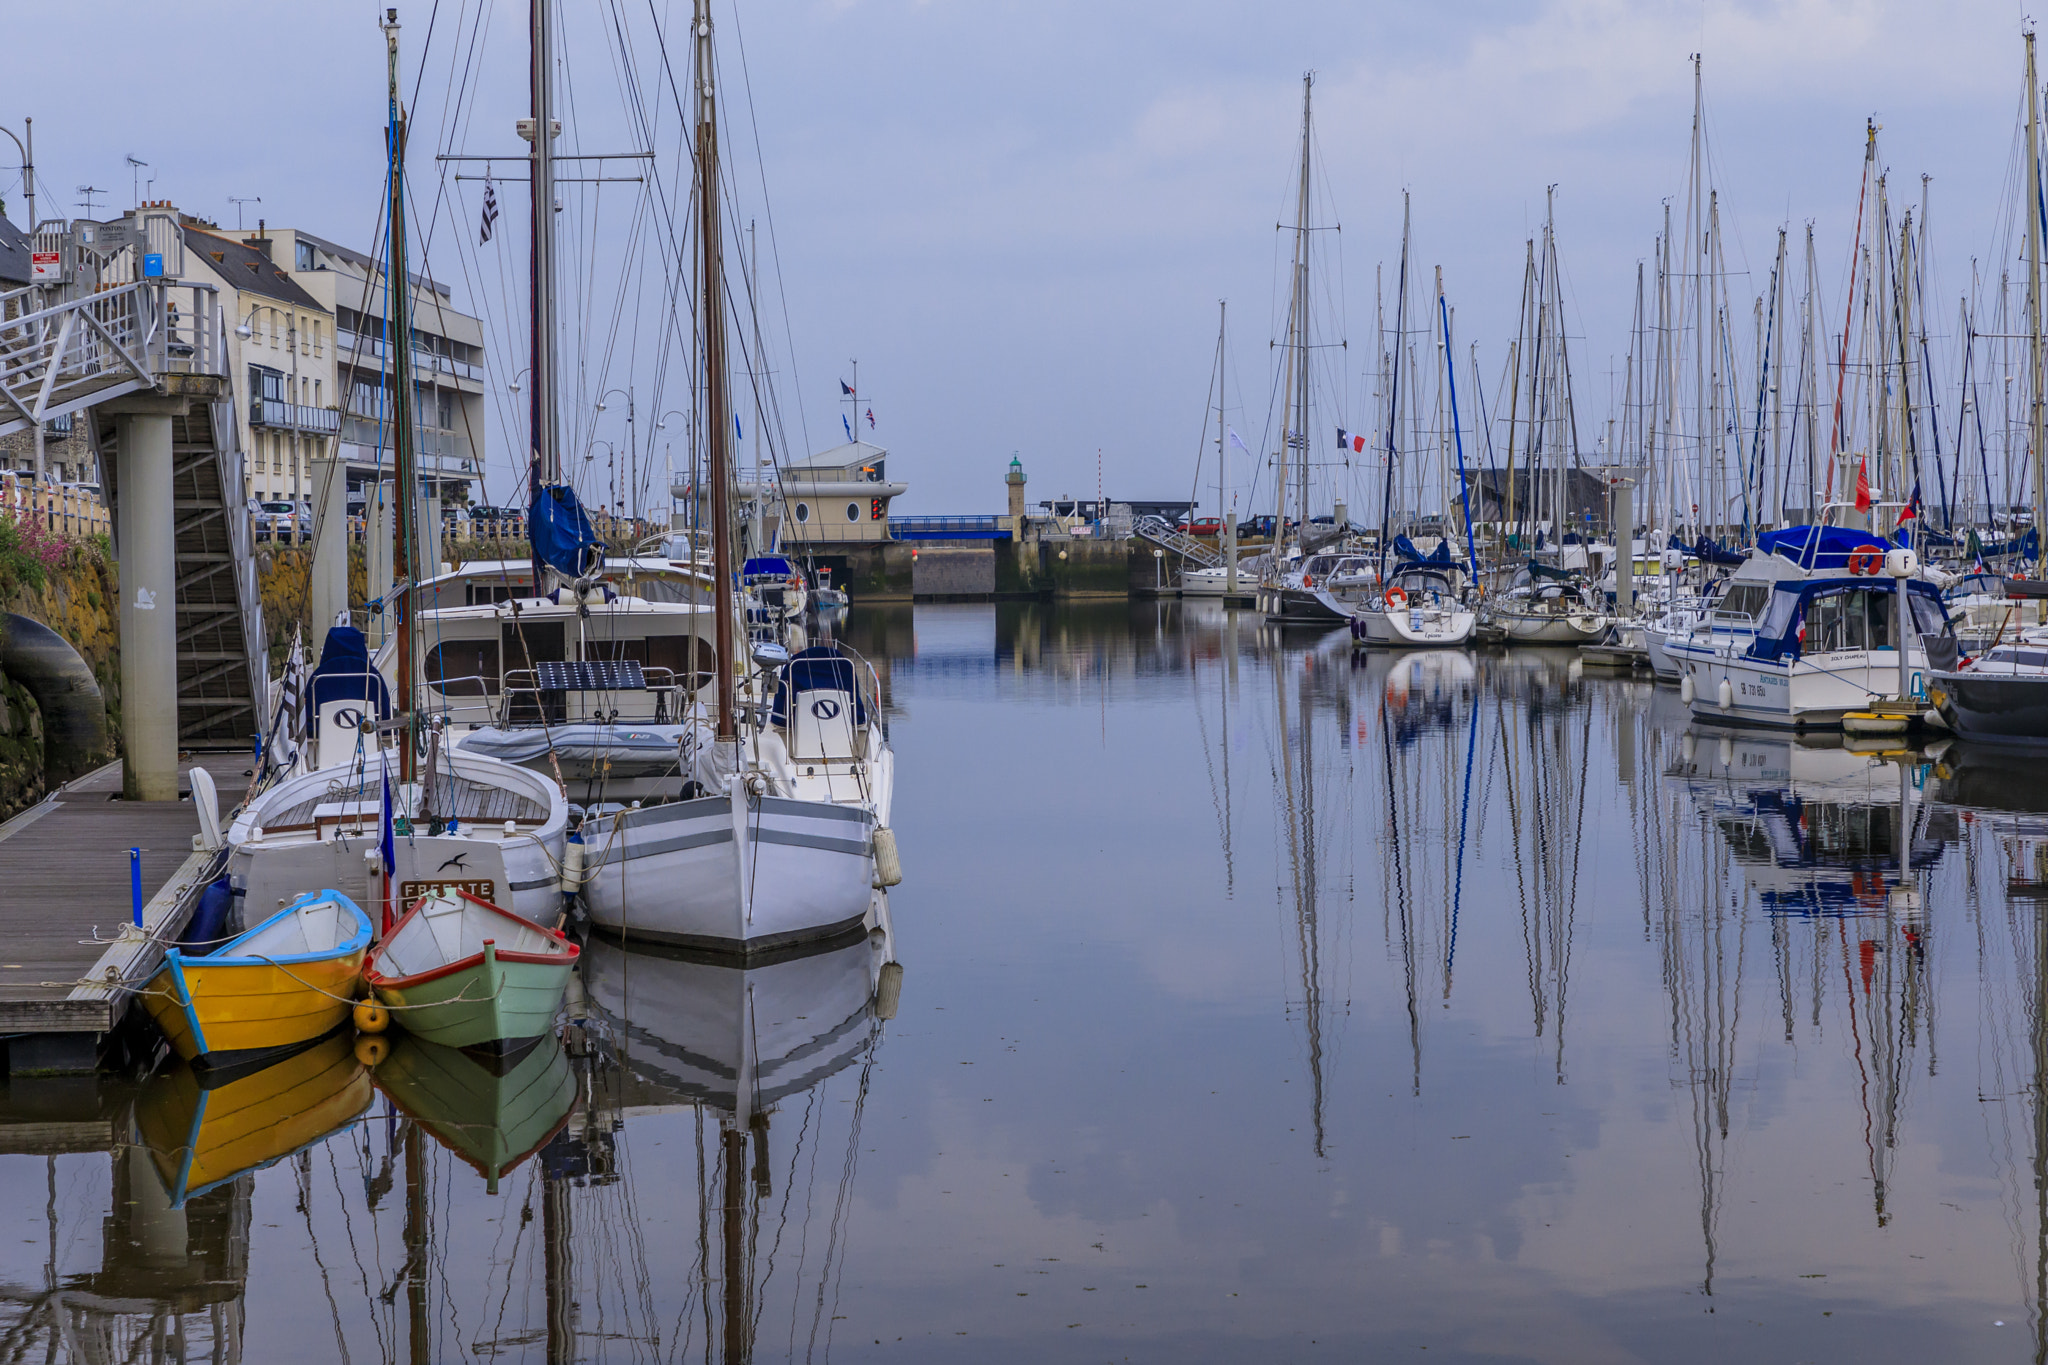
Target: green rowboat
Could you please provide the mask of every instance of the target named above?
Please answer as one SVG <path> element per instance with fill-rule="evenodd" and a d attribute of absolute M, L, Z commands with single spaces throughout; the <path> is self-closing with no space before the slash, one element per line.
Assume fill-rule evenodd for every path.
<path fill-rule="evenodd" d="M 365 961 L 364 974 L 376 998 L 390 1009 L 395 1022 L 418 1038 L 450 1047 L 509 1053 L 550 1032 L 580 950 L 561 936 L 460 889 L 440 888 L 416 901 Z"/>

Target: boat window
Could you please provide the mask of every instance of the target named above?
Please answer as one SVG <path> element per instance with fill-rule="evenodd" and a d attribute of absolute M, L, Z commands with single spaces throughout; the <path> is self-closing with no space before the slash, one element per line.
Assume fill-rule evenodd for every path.
<path fill-rule="evenodd" d="M 1769 585 L 1751 583 L 1732 584 L 1714 608 L 1717 619 L 1747 622 L 1758 620 L 1765 614 L 1771 594 Z"/>
<path fill-rule="evenodd" d="M 1771 639 L 1782 640 L 1790 630 L 1798 609 L 1799 595 L 1796 591 L 1772 592 L 1770 603 L 1758 628 L 1758 635 Z"/>
<path fill-rule="evenodd" d="M 500 650 L 498 640 L 478 640 L 445 640 L 433 646 L 423 660 L 424 682 L 449 696 L 478 696 L 495 695 L 500 689 Z"/>
<path fill-rule="evenodd" d="M 624 638 L 610 639 L 602 638 L 593 631 L 586 633 L 583 643 L 583 658 L 587 661 L 629 661 L 646 662 L 646 640 L 642 638 Z"/>
<path fill-rule="evenodd" d="M 665 684 L 672 675 L 675 682 L 687 686 L 699 686 L 709 681 L 713 674 L 716 655 L 710 642 L 697 635 L 652 635 L 643 642 L 645 647 L 644 667 L 649 670 L 667 670 L 666 674 L 649 678 L 650 683 Z"/>
<path fill-rule="evenodd" d="M 810 509 L 806 503 L 797 502 L 794 511 L 796 521 L 800 523 L 807 523 L 810 518 Z"/>
<path fill-rule="evenodd" d="M 1943 610 L 1937 601 L 1923 594 L 1909 593 L 1908 600 L 1913 614 L 1915 629 L 1920 635 L 1939 635 L 1945 632 L 1946 622 Z"/>
<path fill-rule="evenodd" d="M 537 662 L 561 662 L 567 659 L 564 622 L 526 621 L 505 622 L 501 629 L 502 655 L 506 671 L 529 668 Z"/>
<path fill-rule="evenodd" d="M 1806 634 L 1803 647 L 1806 653 L 1827 653 L 1865 648 L 1865 614 L 1862 591 L 1858 590 L 1817 596 L 1810 601 L 1806 615 Z"/>

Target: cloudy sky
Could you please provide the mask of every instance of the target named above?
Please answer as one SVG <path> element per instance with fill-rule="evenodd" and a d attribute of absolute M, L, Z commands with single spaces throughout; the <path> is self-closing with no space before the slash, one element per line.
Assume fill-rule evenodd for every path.
<path fill-rule="evenodd" d="M 1375 270 L 1398 257 L 1402 190 L 1412 194 L 1415 271 L 1443 267 L 1461 346 L 1476 340 L 1491 385 L 1515 322 L 1524 247 L 1553 184 L 1582 428 L 1606 416 L 1609 373 L 1626 350 L 1636 261 L 1648 255 L 1667 196 L 1683 207 L 1695 52 L 1704 53 L 1708 125 L 1738 301 L 1762 289 L 1780 223 L 1816 223 L 1825 297 L 1838 302 L 1856 205 L 1864 120 L 1876 116 L 1898 206 L 1931 194 L 1936 297 L 1957 298 L 1977 260 L 2009 246 L 2011 160 L 2021 82 L 2023 9 L 2013 3 L 1915 4 L 1886 0 L 1384 3 L 1117 3 L 1033 0 L 717 0 L 735 214 L 762 222 L 764 328 L 788 445 L 799 452 L 843 440 L 837 389 L 853 358 L 910 511 L 996 511 L 1004 465 L 1019 452 L 1037 496 L 1105 489 L 1114 497 L 1184 497 L 1193 481 L 1222 298 L 1231 301 L 1232 426 L 1264 432 L 1284 283 L 1276 224 L 1290 217 L 1303 72 L 1316 72 L 1318 220 L 1342 225 L 1324 240 L 1326 339 L 1351 343 L 1329 366 L 1317 409 L 1341 425 L 1370 426 Z M 98 185 L 115 209 L 132 201 L 129 154 L 149 161 L 155 196 L 233 226 L 233 195 L 263 197 L 244 212 L 363 246 L 378 226 L 384 69 L 377 5 L 195 1 L 178 6 L 101 5 L 93 88 L 130 97 L 80 99 L 75 70 L 57 62 L 18 65 L 0 121 L 35 115 L 40 188 L 77 214 L 77 185 Z M 501 189 L 509 231 L 481 252 L 473 244 L 480 185 L 443 180 L 432 150 L 505 151 L 524 98 L 526 5 L 414 0 L 403 7 L 407 83 L 415 83 L 414 193 L 434 227 L 431 267 L 505 339 L 491 357 L 501 385 L 525 363 L 515 334 L 523 184 Z M 678 358 L 663 366 L 665 213 L 636 203 L 637 186 L 572 190 L 568 253 L 583 279 L 576 295 L 574 444 L 624 448 L 623 403 L 591 408 L 604 388 L 633 383 L 652 460 L 681 449 L 680 420 L 653 434 L 649 417 L 689 402 Z M 661 62 L 686 80 L 685 6 L 666 0 L 561 0 L 568 138 L 587 151 L 615 151 L 635 138 L 622 71 L 635 70 L 656 145 L 672 168 L 679 122 Z M 75 47 L 75 12 L 43 5 L 12 16 L 21 52 Z M 493 493 L 509 493 L 516 432 L 492 431 Z M 19 218 L 19 174 L 3 143 L 0 195 Z"/>

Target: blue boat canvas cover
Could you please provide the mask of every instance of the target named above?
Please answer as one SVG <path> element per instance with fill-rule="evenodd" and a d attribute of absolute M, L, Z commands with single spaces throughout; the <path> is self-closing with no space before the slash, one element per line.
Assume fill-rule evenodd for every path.
<path fill-rule="evenodd" d="M 540 487 L 529 511 L 528 536 L 537 560 L 572 578 L 580 578 L 596 571 L 604 563 L 604 552 L 586 511 L 581 506 L 571 488 L 566 485 L 548 485 Z"/>

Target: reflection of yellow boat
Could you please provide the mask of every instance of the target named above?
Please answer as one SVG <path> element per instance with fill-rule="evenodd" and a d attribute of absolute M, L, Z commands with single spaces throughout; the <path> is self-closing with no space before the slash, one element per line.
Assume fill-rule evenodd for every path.
<path fill-rule="evenodd" d="M 354 1058 L 352 1034 L 340 1032 L 261 1068 L 210 1085 L 211 1075 L 177 1063 L 148 1083 L 136 1105 L 135 1126 L 175 1206 L 243 1172 L 270 1164 L 316 1142 L 363 1114 L 374 1096 L 367 1072 Z"/>
<path fill-rule="evenodd" d="M 486 1177 L 488 1192 L 495 1194 L 499 1178 L 525 1161 L 558 1133 L 569 1117 L 576 1094 L 574 1078 L 559 1038 L 550 1032 L 516 1059 L 498 1059 L 495 1067 L 468 1052 L 405 1035 L 396 1037 L 390 1056 L 375 1069 L 376 1083 L 401 1110 Z"/>
<path fill-rule="evenodd" d="M 371 936 L 370 921 L 351 899 L 335 891 L 325 890 L 306 895 L 211 954 L 191 957 L 175 949 L 167 951 L 164 965 L 140 994 L 146 1009 L 181 1058 L 211 1065 L 229 1064 L 255 1054 L 300 1044 L 330 1032 L 348 1016 L 357 993 L 363 959 Z"/>

